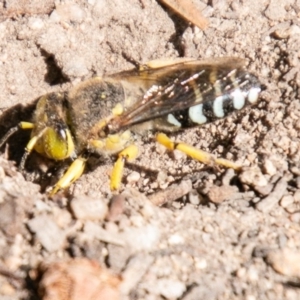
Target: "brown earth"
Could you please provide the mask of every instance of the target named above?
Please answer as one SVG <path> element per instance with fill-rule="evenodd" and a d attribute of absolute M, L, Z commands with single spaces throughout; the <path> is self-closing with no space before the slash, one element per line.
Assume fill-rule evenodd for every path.
<path fill-rule="evenodd" d="M 154 0 L 108 1 L 104 0 L 50 1 L 24 1 L 7 0 L 2 3 L 0 18 L 0 107 L 3 112 L 0 121 L 0 137 L 20 120 L 28 120 L 34 108 L 34 99 L 47 92 L 66 90 L 81 81 L 96 75 L 105 75 L 132 68 L 129 58 L 142 63 L 159 58 L 191 57 L 197 59 L 221 56 L 235 56 L 247 59 L 249 71 L 255 73 L 266 87 L 257 106 L 214 123 L 185 131 L 176 135 L 177 139 L 247 166 L 239 175 L 232 171 L 204 166 L 175 151 L 174 155 L 169 154 L 149 137 L 137 141 L 141 154 L 137 160 L 126 168 L 122 193 L 114 197 L 109 190 L 109 174 L 113 162 L 91 161 L 87 172 L 71 187 L 68 195 L 59 194 L 52 199 L 40 192 L 40 186 L 25 180 L 9 158 L 19 161 L 29 135 L 23 132 L 13 136 L 0 161 L 0 299 L 55 299 L 119 299 L 144 299 L 300 299 L 300 134 L 300 105 L 299 100 L 300 72 L 300 2 L 293 0 L 197 1 L 210 24 L 205 31 L 191 26 Z M 33 153 L 27 165 L 29 175 L 42 184 L 52 181 L 47 170 L 48 164 Z M 93 287 L 87 289 L 81 284 L 84 280 Z M 152 204 L 164 201 L 164 205 L 159 207 Z"/>

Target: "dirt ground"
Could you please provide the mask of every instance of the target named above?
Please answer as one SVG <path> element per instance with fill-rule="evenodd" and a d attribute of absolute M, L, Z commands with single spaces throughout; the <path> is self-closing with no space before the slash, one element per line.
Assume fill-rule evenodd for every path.
<path fill-rule="evenodd" d="M 209 27 L 204 31 L 190 25 L 154 0 L 109 0 L 45 1 L 7 0 L 1 2 L 0 23 L 0 109 L 0 137 L 21 120 L 29 120 L 37 97 L 51 91 L 63 91 L 92 76 L 110 74 L 132 68 L 132 59 L 141 63 L 160 58 L 190 57 L 200 59 L 222 56 L 244 57 L 248 63 L 247 70 L 257 75 L 266 88 L 261 94 L 259 104 L 217 122 L 181 132 L 173 137 L 196 147 L 242 164 L 245 168 L 238 175 L 232 170 L 204 166 L 175 151 L 172 155 L 154 142 L 151 135 L 137 140 L 141 154 L 135 162 L 127 166 L 124 176 L 123 187 L 118 196 L 109 191 L 109 175 L 114 159 L 104 162 L 95 157 L 90 161 L 87 172 L 72 186 L 67 194 L 60 193 L 50 200 L 42 191 L 45 185 L 56 181 L 50 170 L 57 165 L 32 154 L 27 164 L 27 175 L 41 184 L 26 181 L 16 167 L 28 139 L 27 132 L 17 133 L 9 140 L 9 147 L 3 147 L 0 164 L 0 299 L 198 299 L 300 299 L 300 132 L 300 105 L 299 98 L 300 76 L 300 0 L 195 1 L 209 21 Z"/>

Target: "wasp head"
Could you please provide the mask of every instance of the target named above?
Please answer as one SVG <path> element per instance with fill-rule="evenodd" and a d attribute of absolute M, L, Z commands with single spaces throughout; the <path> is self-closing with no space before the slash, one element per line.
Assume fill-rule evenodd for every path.
<path fill-rule="evenodd" d="M 52 93 L 41 97 L 37 104 L 34 118 L 35 120 L 35 126 L 32 132 L 31 136 L 37 139 L 34 149 L 39 153 L 51 159 L 58 160 L 62 160 L 68 158 L 68 157 L 75 158 L 76 156 L 74 149 L 75 148 L 73 138 L 67 124 L 66 108 L 64 94 L 58 93 Z"/>

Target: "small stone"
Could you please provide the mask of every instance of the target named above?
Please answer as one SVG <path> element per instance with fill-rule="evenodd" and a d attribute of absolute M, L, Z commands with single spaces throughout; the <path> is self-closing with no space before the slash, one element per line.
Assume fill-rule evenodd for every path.
<path fill-rule="evenodd" d="M 125 229 L 120 235 L 122 239 L 123 240 L 127 241 L 127 242 L 134 251 L 138 251 L 154 249 L 154 247 L 158 244 L 160 237 L 160 230 L 157 226 L 151 225 L 147 225 L 139 228 L 130 227 Z"/>
<path fill-rule="evenodd" d="M 298 203 L 299 201 L 300 203 L 300 190 L 296 190 L 296 192 L 294 194 L 294 201 Z"/>
<path fill-rule="evenodd" d="M 200 270 L 206 269 L 207 267 L 207 260 L 203 258 L 195 258 L 195 267 Z"/>
<path fill-rule="evenodd" d="M 242 279 L 243 278 L 245 277 L 246 273 L 246 269 L 243 267 L 241 267 L 241 268 L 237 270 L 236 275 L 237 277 Z"/>
<path fill-rule="evenodd" d="M 84 20 L 85 14 L 85 13 L 79 6 L 75 4 L 70 2 L 71 3 L 66 3 L 61 5 L 57 5 L 56 8 L 56 12 L 59 16 L 60 20 L 66 22 L 73 22 L 80 23 Z"/>
<path fill-rule="evenodd" d="M 261 186 L 259 187 L 265 186 L 269 183 L 268 182 L 266 178 L 258 167 L 254 167 L 248 168 L 250 167 L 244 167 L 239 177 L 242 183 L 252 186 Z"/>
<path fill-rule="evenodd" d="M 263 165 L 263 166 L 265 173 L 271 176 L 275 175 L 277 171 L 276 167 L 274 165 L 271 160 L 266 159 Z"/>
<path fill-rule="evenodd" d="M 66 53 L 63 58 L 63 62 L 64 66 L 63 71 L 68 77 L 81 77 L 86 76 L 89 72 L 86 62 L 84 58 L 73 53 Z"/>
<path fill-rule="evenodd" d="M 266 16 L 266 17 L 270 19 L 270 20 L 277 21 L 283 20 L 287 12 L 286 11 L 284 7 L 284 1 L 272 0 L 271 0 L 267 8 L 264 13 Z"/>
<path fill-rule="evenodd" d="M 91 221 L 87 221 L 84 225 L 84 231 L 88 236 L 90 239 L 94 239 L 94 238 L 104 242 L 116 245 L 123 246 L 124 246 L 124 242 L 118 233 L 114 233 L 110 231 L 103 229 L 100 225 L 96 223 Z"/>
<path fill-rule="evenodd" d="M 184 180 L 178 184 L 174 184 L 170 186 L 165 190 L 163 190 L 149 196 L 148 199 L 155 205 L 160 206 L 167 203 L 172 203 L 172 205 L 177 205 L 175 201 L 176 200 L 184 196 L 189 193 L 192 189 L 192 184 L 190 180 Z"/>
<path fill-rule="evenodd" d="M 178 201 L 174 201 L 173 203 L 172 201 L 172 207 L 176 209 L 180 209 L 182 207 L 182 203 Z"/>
<path fill-rule="evenodd" d="M 114 222 L 118 220 L 120 220 L 119 219 L 123 213 L 125 208 L 125 197 L 122 195 L 121 195 L 117 194 L 119 195 L 114 195 L 111 200 L 109 206 L 109 211 L 107 215 L 107 220 Z"/>
<path fill-rule="evenodd" d="M 208 224 L 204 226 L 203 231 L 207 233 L 210 233 L 214 231 L 214 227 L 210 224 Z"/>
<path fill-rule="evenodd" d="M 56 208 L 58 209 L 53 209 L 53 215 L 56 221 L 56 224 L 61 228 L 67 228 L 72 221 L 72 216 L 70 212 L 62 209 Z"/>
<path fill-rule="evenodd" d="M 277 272 L 284 275 L 289 276 L 300 278 L 300 253 L 299 251 L 295 251 L 291 249 L 286 248 L 284 249 L 270 252 L 267 256 L 266 260 L 268 264 L 270 264 L 273 269 Z"/>
<path fill-rule="evenodd" d="M 236 193 L 238 193 L 238 188 L 235 186 L 215 186 L 211 187 L 207 195 L 210 201 L 216 204 L 219 204 L 226 200 L 228 200 Z"/>
<path fill-rule="evenodd" d="M 28 27 L 33 30 L 39 30 L 43 28 L 44 26 L 44 21 L 39 18 L 30 18 L 28 23 Z"/>
<path fill-rule="evenodd" d="M 271 210 L 281 199 L 286 191 L 287 187 L 287 182 L 283 177 L 282 179 L 278 181 L 273 191 L 266 197 L 256 204 L 256 208 L 260 211 L 263 212 L 267 212 Z"/>
<path fill-rule="evenodd" d="M 55 10 L 51 13 L 50 18 L 50 20 L 55 23 L 58 23 L 60 20 L 60 16 L 56 10 Z"/>
<path fill-rule="evenodd" d="M 202 199 L 202 196 L 195 190 L 193 190 L 189 192 L 188 197 L 190 203 L 196 206 L 200 204 Z"/>
<path fill-rule="evenodd" d="M 299 211 L 299 205 L 298 205 L 294 203 L 291 204 L 285 207 L 285 209 L 288 213 L 292 213 L 291 214 L 296 212 Z"/>
<path fill-rule="evenodd" d="M 180 235 L 176 234 L 174 234 L 170 236 L 168 240 L 169 245 L 176 245 L 183 244 L 185 243 L 185 239 Z"/>
<path fill-rule="evenodd" d="M 274 188 L 274 184 L 268 183 L 270 184 L 268 184 L 264 186 L 255 186 L 255 191 L 257 191 L 260 195 L 265 196 L 269 195 L 273 189 Z"/>
<path fill-rule="evenodd" d="M 129 295 L 130 292 L 135 290 L 139 284 L 142 277 L 149 272 L 149 270 L 153 265 L 155 260 L 154 256 L 147 253 L 137 253 L 134 255 L 130 256 L 127 262 L 126 261 L 126 266 L 125 270 L 122 271 L 122 276 L 123 282 L 121 283 L 120 290 L 122 295 Z"/>
<path fill-rule="evenodd" d="M 186 288 L 185 284 L 178 280 L 174 279 L 163 279 L 165 278 L 158 280 L 157 287 L 156 287 L 158 291 L 157 292 L 161 295 L 167 299 L 176 299 L 181 297 L 184 292 L 185 292 Z"/>
<path fill-rule="evenodd" d="M 258 272 L 254 267 L 250 267 L 247 273 L 247 278 L 248 276 L 249 281 L 253 282 L 257 282 L 259 278 L 258 273 Z"/>
<path fill-rule="evenodd" d="M 59 250 L 63 247 L 65 240 L 65 233 L 58 226 L 50 216 L 45 215 L 41 215 L 29 220 L 28 225 L 29 229 L 35 234 L 37 239 L 41 244 L 47 251 L 52 252 Z"/>
<path fill-rule="evenodd" d="M 135 171 L 134 171 L 127 176 L 127 181 L 129 184 L 133 184 L 137 182 L 138 182 L 138 181 L 140 178 L 140 173 L 139 173 Z"/>
<path fill-rule="evenodd" d="M 293 222 L 298 223 L 300 223 L 300 212 L 296 212 L 294 213 L 290 216 L 290 220 Z"/>
<path fill-rule="evenodd" d="M 283 196 L 280 202 L 280 205 L 285 208 L 286 206 L 287 208 L 290 204 L 294 203 L 294 197 L 291 195 L 286 195 L 284 196 Z"/>
<path fill-rule="evenodd" d="M 297 188 L 300 188 L 300 176 L 297 176 L 296 181 Z"/>
<path fill-rule="evenodd" d="M 11 297 L 16 293 L 16 289 L 11 285 L 10 284 L 5 282 L 5 283 L 2 282 L 0 289 L 0 293 L 5 297 L 3 298 L 7 298 L 4 296 L 11 296 Z"/>
<path fill-rule="evenodd" d="M 108 211 L 108 207 L 107 206 L 101 198 L 92 198 L 84 196 L 79 197 L 73 199 L 71 203 L 71 207 L 72 211 L 75 216 L 75 218 L 85 220 L 92 220 L 103 221 L 106 216 Z"/>
<path fill-rule="evenodd" d="M 224 176 L 222 178 L 222 185 L 225 185 L 229 186 L 231 181 L 232 181 L 232 180 L 236 175 L 234 170 L 232 169 L 227 169 L 225 172 Z"/>

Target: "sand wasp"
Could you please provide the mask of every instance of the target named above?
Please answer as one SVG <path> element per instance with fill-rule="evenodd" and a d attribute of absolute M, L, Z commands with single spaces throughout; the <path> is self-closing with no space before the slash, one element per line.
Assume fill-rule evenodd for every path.
<path fill-rule="evenodd" d="M 196 60 L 186 59 L 167 61 L 153 61 L 128 71 L 121 72 L 104 78 L 95 77 L 81 83 L 65 93 L 50 93 L 43 96 L 38 100 L 31 122 L 20 122 L 18 126 L 10 129 L 0 142 L 0 148 L 11 135 L 19 129 L 31 129 L 31 136 L 20 164 L 20 169 L 23 170 L 28 156 L 33 150 L 49 158 L 57 161 L 71 159 L 72 163 L 64 174 L 52 189 L 51 195 L 55 194 L 58 190 L 67 188 L 82 175 L 87 160 L 90 154 L 110 155 L 117 154 L 118 157 L 111 174 L 111 190 L 117 190 L 120 186 L 125 161 L 137 158 L 138 149 L 133 143 L 132 134 L 146 134 L 150 129 L 161 133 L 156 134 L 156 140 L 171 150 L 177 149 L 197 160 L 204 163 L 213 163 L 236 169 L 240 168 L 236 164 L 228 160 L 216 158 L 212 155 L 183 143 L 175 143 L 170 140 L 165 133 L 169 133 L 210 122 L 224 117 L 235 110 L 239 110 L 247 105 L 257 102 L 261 87 L 260 83 L 256 76 L 245 71 L 243 59 L 229 57 L 204 60 Z"/>

